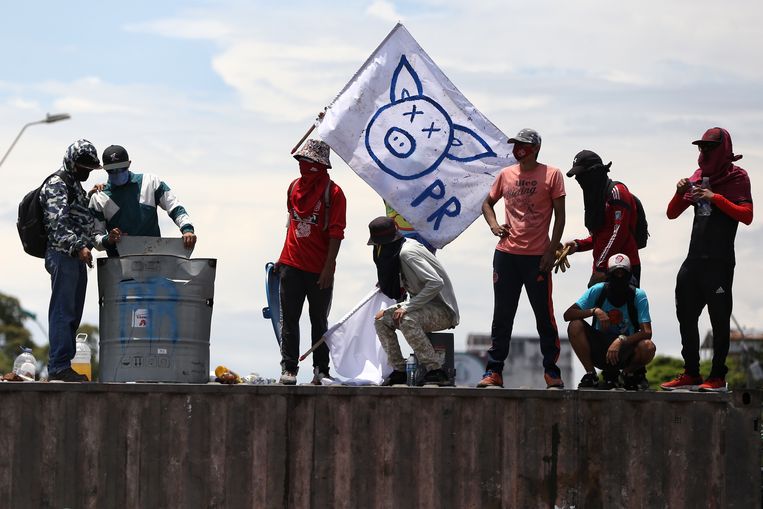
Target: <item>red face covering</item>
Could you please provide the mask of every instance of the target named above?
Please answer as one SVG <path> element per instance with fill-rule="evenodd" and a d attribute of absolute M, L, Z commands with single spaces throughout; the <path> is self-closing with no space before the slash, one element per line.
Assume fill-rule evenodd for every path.
<path fill-rule="evenodd" d="M 513 146 L 512 153 L 515 158 L 518 162 L 520 161 L 529 155 L 533 153 L 534 146 L 530 145 L 515 143 Z"/>
<path fill-rule="evenodd" d="M 330 179 L 326 166 L 307 160 L 299 160 L 300 172 L 302 176 L 297 180 L 292 189 L 291 196 L 291 205 L 296 213 L 301 217 L 307 217 L 312 213 L 316 205 L 321 198 Z"/>
<path fill-rule="evenodd" d="M 710 189 L 714 192 L 722 195 L 733 203 L 748 202 L 752 200 L 747 172 L 733 163 L 743 157 L 739 155 L 734 155 L 732 141 L 729 133 L 724 129 L 718 128 L 721 132 L 721 140 L 718 146 L 712 150 L 701 152 L 698 158 L 699 167 L 689 179 L 692 184 L 701 185 L 702 177 L 708 177 Z M 685 194 L 685 198 L 691 201 L 691 191 Z"/>

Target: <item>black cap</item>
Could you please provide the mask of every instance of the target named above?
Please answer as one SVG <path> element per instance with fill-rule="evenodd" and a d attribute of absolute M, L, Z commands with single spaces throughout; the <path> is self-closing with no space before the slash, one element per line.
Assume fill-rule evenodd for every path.
<path fill-rule="evenodd" d="M 611 162 L 606 165 L 604 165 L 599 155 L 592 151 L 588 150 L 582 150 L 574 158 L 572 167 L 566 174 L 569 178 L 590 171 L 599 167 L 602 167 L 608 170 L 612 163 Z"/>
<path fill-rule="evenodd" d="M 369 237 L 368 245 L 382 244 L 388 244 L 402 238 L 402 235 L 393 219 L 385 216 L 380 216 L 369 223 L 370 239 Z"/>
<path fill-rule="evenodd" d="M 130 167 L 130 161 L 127 151 L 121 146 L 115 145 L 111 145 L 104 150 L 102 158 L 103 162 L 103 168 L 108 171 L 111 170 L 115 170 Z"/>

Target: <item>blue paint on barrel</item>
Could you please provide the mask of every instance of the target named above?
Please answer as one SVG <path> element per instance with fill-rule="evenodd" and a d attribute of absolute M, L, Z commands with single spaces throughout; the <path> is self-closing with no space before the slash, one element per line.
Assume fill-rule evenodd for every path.
<path fill-rule="evenodd" d="M 151 254 L 98 259 L 98 275 L 100 318 L 100 381 L 109 382 L 141 381 L 207 383 L 209 374 L 209 341 L 216 269 L 216 259 L 189 259 L 177 256 Z"/>

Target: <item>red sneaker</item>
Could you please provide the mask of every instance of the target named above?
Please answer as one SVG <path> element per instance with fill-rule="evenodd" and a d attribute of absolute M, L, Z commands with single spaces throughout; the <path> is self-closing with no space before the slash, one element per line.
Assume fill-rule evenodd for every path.
<path fill-rule="evenodd" d="M 483 379 L 477 384 L 477 387 L 503 387 L 502 374 L 488 370 L 484 375 Z"/>
<path fill-rule="evenodd" d="M 706 379 L 706 381 L 698 386 L 698 390 L 702 392 L 726 392 L 728 391 L 726 383 L 724 378 L 718 377 L 714 377 Z"/>
<path fill-rule="evenodd" d="M 703 382 L 701 376 L 696 376 L 690 375 L 685 372 L 670 381 L 660 385 L 661 389 L 666 391 L 679 390 L 696 390 Z"/>
<path fill-rule="evenodd" d="M 563 381 L 561 377 L 557 377 L 547 374 L 549 373 L 544 373 L 544 378 L 547 384 L 547 389 L 563 389 L 564 385 Z"/>

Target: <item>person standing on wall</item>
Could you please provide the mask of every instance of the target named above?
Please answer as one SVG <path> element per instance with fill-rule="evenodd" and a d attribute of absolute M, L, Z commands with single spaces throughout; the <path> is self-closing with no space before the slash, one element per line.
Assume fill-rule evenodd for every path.
<path fill-rule="evenodd" d="M 45 254 L 45 267 L 51 278 L 51 297 L 48 315 L 50 348 L 48 366 L 49 380 L 67 382 L 86 382 L 89 378 L 74 371 L 70 365 L 76 351 L 75 338 L 83 313 L 87 282 L 87 267 L 92 267 L 92 256 L 94 219 L 88 207 L 87 195 L 80 183 L 88 179 L 91 171 L 102 168 L 95 148 L 89 140 L 81 139 L 69 145 L 63 159 L 63 168 L 45 182 L 40 192 L 40 203 L 43 213 L 43 221 L 48 237 L 47 248 Z"/>
<path fill-rule="evenodd" d="M 685 389 L 715 392 L 727 391 L 725 377 L 727 370 L 725 363 L 730 341 L 730 319 L 732 311 L 732 288 L 735 264 L 734 242 L 739 222 L 750 225 L 754 216 L 750 181 L 747 172 L 733 163 L 743 156 L 734 154 L 730 134 L 723 128 L 715 127 L 707 130 L 701 138 L 692 142 L 699 148 L 698 169 L 688 178 L 681 178 L 676 185 L 676 191 L 667 208 L 668 219 L 676 219 L 690 206 L 694 206 L 694 217 L 688 254 L 677 275 L 675 292 L 676 312 L 679 323 L 684 363 L 684 372 L 671 381 L 661 384 L 663 390 Z M 708 378 L 703 381 L 699 369 L 699 341 L 698 318 L 707 305 L 713 333 L 713 352 L 712 367 Z"/>
<path fill-rule="evenodd" d="M 514 138 L 508 139 L 513 145 L 513 154 L 518 164 L 504 168 L 499 174 L 482 206 L 483 214 L 493 234 L 500 238 L 494 254 L 493 266 L 494 307 L 491 333 L 492 345 L 487 354 L 488 360 L 485 374 L 478 387 L 503 386 L 502 372 L 505 360 L 508 356 L 514 320 L 521 291 L 524 285 L 534 313 L 543 357 L 544 377 L 548 388 L 564 388 L 561 372 L 557 365 L 560 349 L 559 337 L 553 310 L 551 269 L 555 260 L 555 251 L 559 244 L 565 224 L 565 193 L 563 177 L 559 169 L 536 161 L 541 145 L 541 136 L 534 129 L 522 129 Z M 502 196 L 504 200 L 506 224 L 499 225 L 493 206 Z M 552 214 L 554 222 L 551 240 L 548 234 Z"/>
<path fill-rule="evenodd" d="M 282 314 L 281 369 L 280 384 L 296 385 L 298 369 L 300 334 L 299 321 L 306 298 L 309 304 L 312 344 L 319 342 L 328 327 L 328 318 L 333 292 L 333 286 L 336 261 L 346 224 L 346 199 L 341 188 L 331 180 L 327 170 L 331 168 L 330 159 L 330 147 L 323 141 L 309 139 L 293 157 L 298 160 L 301 176 L 291 183 L 287 191 L 288 229 L 282 252 L 277 263 L 280 286 L 280 303 Z M 323 342 L 313 353 L 313 384 L 320 385 L 323 378 L 329 378 L 329 348 Z"/>
<path fill-rule="evenodd" d="M 582 150 L 575 156 L 572 167 L 567 173 L 567 177 L 574 177 L 583 191 L 585 214 L 585 225 L 589 233 L 587 237 L 566 242 L 564 247 L 569 247 L 569 254 L 592 250 L 593 258 L 593 270 L 588 286 L 604 281 L 607 276 L 607 260 L 615 253 L 625 254 L 629 259 L 631 266 L 631 273 L 637 287 L 640 283 L 641 267 L 637 243 L 634 234 L 636 228 L 637 212 L 635 200 L 626 186 L 620 182 L 613 182 L 607 175 L 612 163 L 604 165 L 600 156 L 591 150 Z"/>

